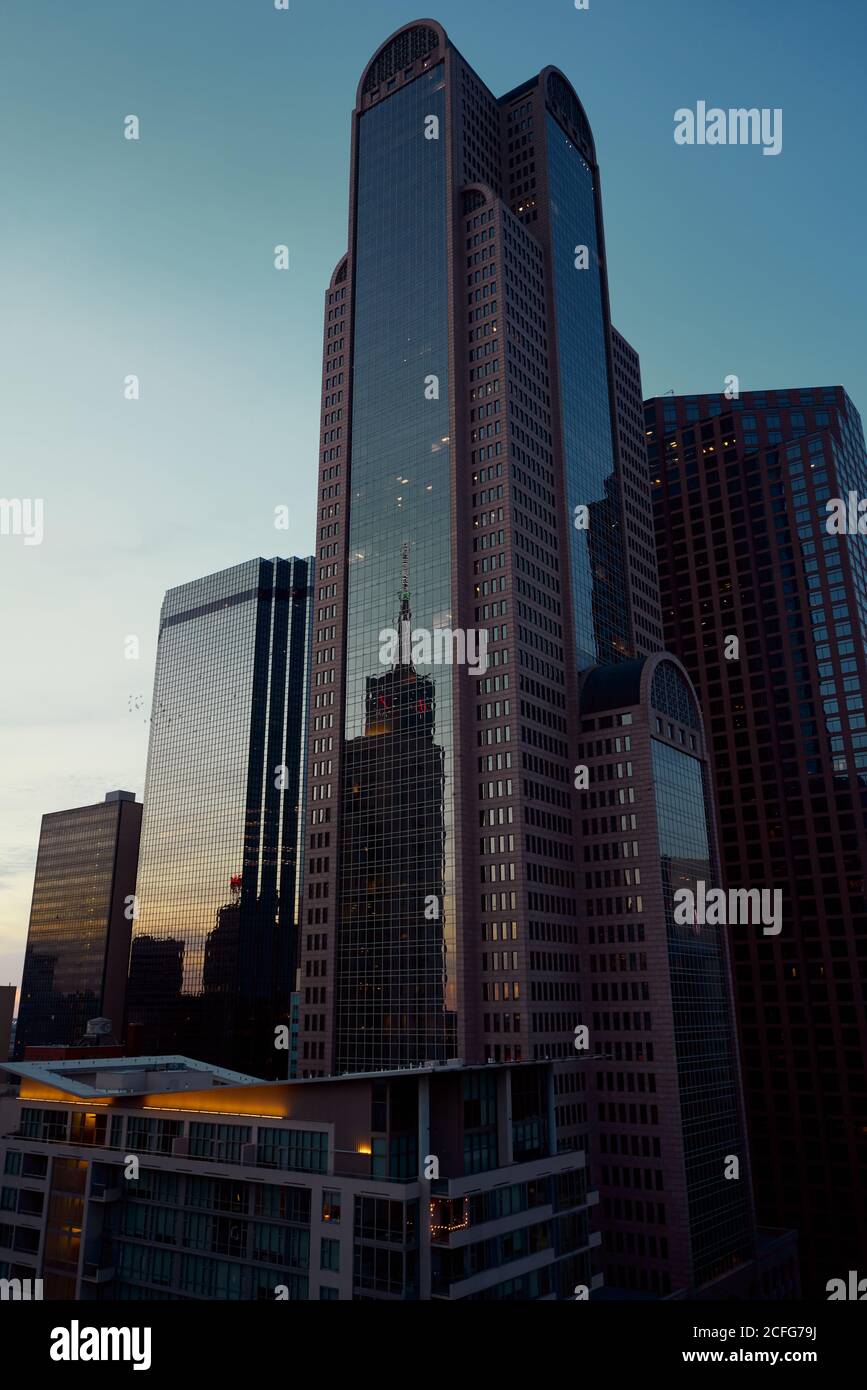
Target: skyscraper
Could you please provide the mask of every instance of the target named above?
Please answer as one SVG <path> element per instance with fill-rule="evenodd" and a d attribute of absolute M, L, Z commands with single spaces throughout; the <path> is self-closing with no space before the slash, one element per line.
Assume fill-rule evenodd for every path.
<path fill-rule="evenodd" d="M 707 718 L 718 799 L 723 871 L 728 885 L 782 894 L 781 930 L 774 936 L 730 926 L 757 1210 L 763 1224 L 799 1227 L 805 1291 L 822 1295 L 827 1281 L 855 1268 L 867 1245 L 864 1173 L 867 1169 L 867 904 L 865 893 L 867 781 L 867 558 L 856 509 L 854 534 L 830 530 L 829 502 L 839 501 L 848 529 L 850 502 L 867 496 L 864 437 L 858 413 L 842 388 L 835 387 L 785 391 L 661 398 L 647 402 L 647 425 L 667 644 L 690 671 Z"/>
<path fill-rule="evenodd" d="M 600 1190 L 605 1285 L 663 1296 L 712 1284 L 733 1275 L 743 1295 L 750 1284 L 740 1278 L 756 1249 L 725 926 L 676 912 L 676 895 L 689 890 L 694 899 L 721 880 L 704 728 L 692 685 L 680 665 L 665 653 L 590 671 L 581 692 L 581 762 L 589 771 L 589 788 L 581 798 L 581 884 L 576 903 L 581 945 L 582 1002 L 576 1006 L 576 1021 L 588 1028 L 595 1083 L 593 1126 L 594 1178 Z M 792 1258 L 788 1247 L 779 1263 Z"/>
<path fill-rule="evenodd" d="M 317 573 L 313 639 L 299 1070 L 305 1076 L 436 1062 L 554 1061 L 558 1146 L 599 1149 L 609 1273 L 626 1288 L 660 1296 L 707 1283 L 749 1263 L 754 1242 L 724 933 L 674 931 L 673 886 L 700 873 L 714 883 L 717 863 L 702 726 L 688 677 L 673 657 L 663 658 L 637 354 L 610 327 L 598 170 L 588 119 L 567 79 L 553 67 L 497 100 L 435 24 L 423 20 L 396 33 L 363 71 L 353 118 L 349 248 L 326 291 Z M 724 1177 L 726 1153 L 743 1163 L 740 1181 Z M 593 1062 L 576 1052 L 586 1025 Z M 624 971 L 602 987 L 594 972 Z"/>
<path fill-rule="evenodd" d="M 132 792 L 109 792 L 102 803 L 44 815 L 42 821 L 16 1031 L 15 1058 L 23 1058 L 27 1045 L 73 1045 L 84 1035 L 87 1022 L 97 1016 L 109 1017 L 118 1036 L 122 1026 L 131 925 L 131 903 L 135 887 L 142 809 Z"/>
<path fill-rule="evenodd" d="M 162 607 L 153 700 L 135 920 L 129 966 L 128 1041 L 141 1053 L 192 1053 L 211 1063 L 269 1078 L 289 1075 L 289 1050 L 275 1047 L 275 1029 L 290 1022 L 290 998 L 296 954 L 298 833 L 302 814 L 312 561 L 260 558 L 168 591 Z"/>
<path fill-rule="evenodd" d="M 620 434 L 641 425 L 617 414 L 598 174 L 589 123 L 567 79 L 551 68 L 498 101 L 435 24 L 420 21 L 386 41 L 362 74 L 353 121 L 349 253 L 334 270 L 325 308 L 317 588 L 314 619 L 299 1068 L 303 1074 L 460 1057 L 472 1060 L 573 1059 L 578 978 L 574 776 L 579 681 L 585 669 L 651 649 L 659 628 L 643 573 L 624 557 L 624 509 L 643 512 L 644 565 L 653 558 L 646 470 L 625 500 L 618 465 Z M 408 573 L 413 632 L 446 637 L 450 657 L 417 657 L 401 671 L 420 687 L 383 734 L 370 735 L 370 691 L 385 706 L 398 675 L 381 639 L 393 627 Z M 397 847 L 411 840 L 430 861 L 420 875 Z M 486 639 L 482 661 L 451 659 L 476 636 Z M 637 363 L 621 394 L 635 408 Z M 356 791 L 362 756 L 369 783 Z"/>

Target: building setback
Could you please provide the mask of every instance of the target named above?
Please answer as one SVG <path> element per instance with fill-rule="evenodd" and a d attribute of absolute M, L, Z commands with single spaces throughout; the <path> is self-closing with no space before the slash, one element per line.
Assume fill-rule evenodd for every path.
<path fill-rule="evenodd" d="M 619 337 L 615 373 L 596 160 L 589 123 L 567 79 L 551 67 L 500 100 L 492 95 L 435 23 L 421 22 L 402 29 L 382 46 L 362 74 L 353 121 L 349 253 L 337 266 L 326 294 L 317 576 L 313 637 L 305 898 L 301 917 L 301 1075 L 433 1061 L 558 1059 L 559 1116 L 575 1141 L 587 1136 L 583 1076 L 572 1064 L 579 983 L 575 855 L 578 802 L 573 790 L 580 672 L 659 647 L 662 626 L 654 603 L 651 511 L 642 447 L 638 358 Z M 395 627 L 405 601 L 414 632 L 480 634 L 486 641 L 484 669 L 414 657 L 399 679 L 380 638 Z M 578 241 L 588 246 L 588 269 L 575 268 Z M 637 536 L 635 555 L 624 557 L 624 532 Z M 584 507 L 590 529 L 575 526 Z"/>
<path fill-rule="evenodd" d="M 153 699 L 135 921 L 129 960 L 128 1050 L 149 1054 L 186 1052 L 210 1062 L 268 1078 L 289 1075 L 290 998 L 296 961 L 298 839 L 302 822 L 312 560 L 257 559 L 168 591 L 162 607 Z"/>
<path fill-rule="evenodd" d="M 84 1035 L 88 1021 L 97 1016 L 109 1017 L 118 1033 L 122 1025 L 131 925 L 131 906 L 135 888 L 142 810 L 131 792 L 108 792 L 103 803 L 47 814 L 42 819 L 16 1031 L 14 1056 L 22 1059 L 28 1046 L 52 1045 L 71 1046 Z"/>
<path fill-rule="evenodd" d="M 646 656 L 665 650 L 653 518 L 649 487 L 640 360 L 638 354 L 628 341 L 612 326 L 613 380 L 620 459 L 625 525 L 624 561 L 630 572 L 628 584 L 632 605 L 633 643 L 636 656 Z"/>
<path fill-rule="evenodd" d="M 436 1069 L 270 1085 L 180 1057 L 22 1064 L 5 1068 L 10 1080 L 21 1079 L 18 1098 L 0 1100 L 0 1278 L 43 1282 L 45 1298 L 91 1300 L 565 1300 L 588 1294 L 593 1286 L 589 1252 L 600 1240 L 588 1230 L 588 1215 L 597 1195 L 587 1190 L 583 1154 L 555 1152 L 552 1065 Z M 139 1159 L 138 1175 L 130 1177 L 130 1156 Z"/>
<path fill-rule="evenodd" d="M 722 864 L 726 885 L 782 893 L 782 928 L 776 936 L 736 925 L 729 927 L 758 1217 L 765 1225 L 798 1227 L 805 1293 L 823 1296 L 826 1282 L 857 1266 L 867 1245 L 867 1017 L 867 900 L 865 894 L 867 779 L 867 562 L 864 535 L 830 535 L 828 501 L 867 497 L 864 439 L 859 415 L 841 387 L 742 393 L 737 401 L 717 394 L 649 400 L 646 412 L 666 641 L 691 674 L 707 723 L 718 800 Z"/>
<path fill-rule="evenodd" d="M 434 23 L 422 20 L 397 32 L 377 51 L 361 77 L 353 119 L 349 246 L 326 291 L 304 897 L 301 928 L 299 1072 L 310 1077 L 433 1062 L 554 1062 L 558 1147 L 592 1150 L 598 1113 L 607 1108 L 606 1151 L 593 1152 L 594 1173 L 612 1152 L 647 1158 L 639 1167 L 608 1163 L 603 1267 L 628 1290 L 664 1297 L 749 1267 L 755 1246 L 732 1031 L 726 943 L 716 932 L 689 946 L 704 970 L 700 1014 L 715 1033 L 705 1056 L 682 1020 L 688 1006 L 677 998 L 680 938 L 670 935 L 663 834 L 679 844 L 678 817 L 697 813 L 691 800 L 657 806 L 654 724 L 651 665 L 662 641 L 637 354 L 611 327 L 598 169 L 590 125 L 572 86 L 551 67 L 498 100 Z M 583 828 L 594 789 L 576 779 L 589 727 L 613 728 L 623 713 L 641 719 L 642 782 L 633 782 L 630 760 L 601 768 L 613 813 L 636 815 L 636 862 L 590 868 L 596 857 L 625 860 L 622 834 L 612 846 Z M 609 1014 L 594 1007 L 592 964 L 603 927 L 588 915 L 601 899 L 606 944 L 653 943 L 624 989 L 650 990 L 652 1007 Z M 485 661 L 454 663 L 385 639 L 404 630 L 432 639 L 445 628 Z M 700 720 L 694 750 L 670 749 L 682 779 L 707 784 Z M 708 1115 L 719 1100 L 714 1153 L 698 1155 L 690 1115 Z M 671 701 L 694 700 L 683 668 L 666 661 Z M 589 1019 L 591 1066 L 577 1060 L 576 1029 Z M 722 1146 L 742 1162 L 740 1184 L 725 1179 Z M 633 1201 L 634 1171 L 655 1196 Z M 666 1114 L 651 1098 L 657 1079 L 669 1098 Z M 633 670 L 624 707 L 617 668 Z M 598 871 L 611 893 L 590 894 Z"/>
<path fill-rule="evenodd" d="M 679 664 L 665 653 L 590 672 L 581 694 L 582 764 L 589 770 L 589 789 L 582 797 L 583 876 L 577 911 L 585 924 L 582 955 L 583 999 L 577 1017 L 587 1027 L 594 1060 L 594 1180 L 600 1187 L 605 1285 L 665 1296 L 733 1278 L 738 1287 L 756 1249 L 725 927 L 675 919 L 675 893 L 719 884 L 719 864 L 704 732 L 692 685 Z"/>

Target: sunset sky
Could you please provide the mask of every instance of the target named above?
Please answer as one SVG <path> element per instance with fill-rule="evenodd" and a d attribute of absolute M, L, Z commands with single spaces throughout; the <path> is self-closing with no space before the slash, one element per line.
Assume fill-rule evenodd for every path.
<path fill-rule="evenodd" d="M 289 11 L 276 11 L 272 0 L 4 0 L 0 17 L 3 215 L 0 221 L 0 494 L 43 499 L 45 535 L 39 547 L 0 535 L 2 629 L 0 706 L 0 983 L 19 983 L 41 814 L 100 800 L 108 789 L 143 790 L 157 619 L 165 588 L 260 555 L 312 553 L 314 530 L 323 293 L 346 243 L 350 117 L 361 69 L 390 32 L 420 15 L 396 0 L 290 0 Z M 497 96 L 553 62 L 573 81 L 593 125 L 600 163 L 614 323 L 641 353 L 646 395 L 720 390 L 733 372 L 744 389 L 842 384 L 867 413 L 867 379 L 863 63 L 867 25 L 864 0 L 795 0 L 772 9 L 748 0 L 700 6 L 693 0 L 592 0 L 587 12 L 567 0 L 441 0 L 431 13 Z M 783 153 L 766 159 L 757 147 L 682 147 L 673 142 L 674 111 L 702 101 L 712 105 L 783 108 Z M 124 117 L 139 116 L 140 140 L 123 139 Z M 274 270 L 274 246 L 290 247 L 289 270 Z M 290 506 L 290 530 L 274 530 L 275 507 Z M 124 378 L 140 378 L 140 400 L 124 399 Z M 139 660 L 124 656 L 129 636 L 140 638 Z"/>

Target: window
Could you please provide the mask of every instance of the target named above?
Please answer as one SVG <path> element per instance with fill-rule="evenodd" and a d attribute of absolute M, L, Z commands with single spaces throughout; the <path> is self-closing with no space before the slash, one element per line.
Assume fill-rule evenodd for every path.
<path fill-rule="evenodd" d="M 250 1141 L 251 1131 L 249 1126 L 191 1122 L 189 1134 L 189 1150 L 191 1156 L 229 1163 L 241 1163 L 241 1147 Z"/>
<path fill-rule="evenodd" d="M 338 1240 L 321 1238 L 320 1269 L 338 1273 L 340 1269 L 340 1244 Z"/>
<path fill-rule="evenodd" d="M 326 1172 L 328 1165 L 328 1135 L 324 1132 L 270 1128 L 259 1130 L 257 1148 L 257 1166 L 306 1171 Z"/>
<path fill-rule="evenodd" d="M 341 1223 L 341 1192 L 332 1190 L 324 1190 L 322 1200 L 322 1221 L 337 1225 Z"/>
<path fill-rule="evenodd" d="M 21 1113 L 21 1131 L 25 1136 L 44 1141 L 66 1140 L 68 1112 L 64 1110 L 36 1109 L 24 1107 Z"/>

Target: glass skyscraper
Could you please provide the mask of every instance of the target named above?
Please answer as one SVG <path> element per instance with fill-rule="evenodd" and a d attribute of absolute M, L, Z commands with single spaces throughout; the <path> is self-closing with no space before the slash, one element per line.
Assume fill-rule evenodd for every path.
<path fill-rule="evenodd" d="M 129 966 L 128 1041 L 140 1053 L 179 1053 L 267 1078 L 289 1075 L 289 1051 L 275 1047 L 275 1028 L 290 1024 L 290 999 L 296 962 L 298 839 L 302 815 L 312 562 L 298 559 L 257 559 L 168 591 L 162 607 L 151 722 L 135 920 Z"/>
<path fill-rule="evenodd" d="M 625 552 L 624 531 L 641 510 L 640 542 L 647 542 L 649 501 L 646 472 L 629 456 L 631 491 L 624 493 L 618 462 L 626 430 L 618 418 L 598 175 L 590 126 L 570 83 L 553 68 L 497 100 L 436 24 L 418 23 L 402 30 L 379 49 L 361 77 L 354 116 L 349 252 L 335 269 L 326 299 L 308 819 L 299 1069 L 304 1075 L 461 1057 L 481 1060 L 574 1059 L 574 1008 L 536 1009 L 538 1003 L 574 1004 L 578 997 L 574 849 L 574 716 L 583 671 L 648 650 L 660 629 L 652 589 Z M 434 645 L 392 671 L 381 637 L 396 626 L 402 594 L 409 593 L 412 633 L 429 633 Z M 436 653 L 436 637 L 446 633 L 458 658 L 464 642 L 485 641 L 485 660 L 474 667 Z M 640 403 L 636 358 L 620 369 Z M 372 690 L 383 718 L 370 720 Z"/>
<path fill-rule="evenodd" d="M 553 67 L 496 99 L 437 25 L 423 20 L 398 31 L 377 52 L 361 76 L 353 119 L 349 247 L 326 289 L 316 579 L 313 615 L 298 1068 L 303 1078 L 462 1059 L 465 1063 L 554 1061 L 557 1146 L 595 1150 L 605 1169 L 606 1270 L 627 1289 L 659 1296 L 730 1274 L 749 1263 L 753 1241 L 747 1168 L 740 1193 L 724 1181 L 721 1145 L 744 1156 L 725 941 L 706 936 L 684 953 L 668 935 L 670 860 L 687 847 L 716 866 L 709 820 L 704 845 L 683 839 L 707 770 L 700 720 L 684 755 L 674 734 L 654 766 L 650 742 L 668 687 L 654 695 L 662 638 L 637 355 L 611 328 L 598 170 L 592 133 L 578 96 Z M 600 994 L 601 943 L 627 962 L 611 993 Z M 682 667 L 668 658 L 674 700 L 695 700 Z M 576 1029 L 587 1019 L 598 1067 L 576 1054 Z M 696 1117 L 720 1112 L 702 1151 Z M 690 796 L 656 804 L 673 777 Z M 633 1175 L 654 1201 L 626 1192 Z M 605 788 L 578 778 L 592 764 Z M 610 1152 L 630 1153 L 630 1165 L 607 1162 Z"/>
<path fill-rule="evenodd" d="M 42 821 L 16 1031 L 15 1057 L 21 1059 L 27 1046 L 73 1046 L 83 1037 L 88 1021 L 98 1016 L 110 1019 L 117 1037 L 121 1037 L 131 924 L 131 900 L 134 896 L 142 810 L 131 792 L 110 792 L 102 803 L 44 815 Z"/>

